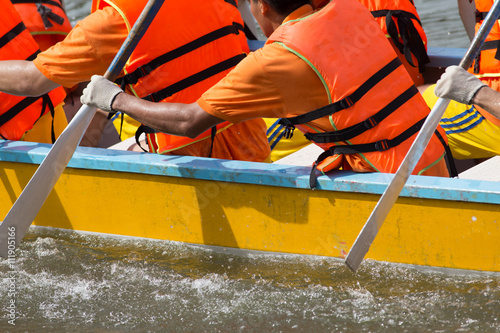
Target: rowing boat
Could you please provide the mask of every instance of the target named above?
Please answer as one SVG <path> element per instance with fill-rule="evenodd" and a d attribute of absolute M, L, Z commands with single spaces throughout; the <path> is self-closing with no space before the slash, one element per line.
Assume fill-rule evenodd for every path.
<path fill-rule="evenodd" d="M 319 177 L 316 191 L 309 188 L 310 167 L 281 160 L 271 164 L 182 156 L 170 156 L 96 148 L 79 147 L 33 223 L 39 226 L 103 234 L 166 240 L 228 248 L 344 258 L 381 195 L 392 179 L 392 174 L 337 171 Z M 368 259 L 404 264 L 477 271 L 500 272 L 500 187 L 496 181 L 486 180 L 411 176 L 367 255 Z M 0 141 L 0 216 L 5 216 L 50 149 L 51 145 L 16 141 Z M 432 65 L 427 75 L 460 59 L 462 49 L 430 50 Z"/>

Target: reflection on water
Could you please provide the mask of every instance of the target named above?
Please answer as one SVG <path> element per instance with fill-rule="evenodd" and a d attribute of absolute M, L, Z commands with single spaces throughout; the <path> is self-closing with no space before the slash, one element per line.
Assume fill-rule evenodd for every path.
<path fill-rule="evenodd" d="M 225 332 L 279 331 L 310 332 L 313 327 L 315 332 L 371 332 L 375 331 L 420 332 L 450 331 L 457 332 L 494 332 L 500 330 L 499 314 L 500 304 L 500 276 L 491 274 L 454 274 L 424 271 L 391 264 L 365 262 L 356 275 L 350 272 L 342 261 L 328 258 L 287 255 L 227 253 L 173 242 L 127 240 L 105 237 L 87 236 L 38 228 L 28 234 L 17 256 L 15 279 L 17 290 L 16 304 L 18 315 L 15 326 L 30 332 L 48 331 L 55 332 L 124 332 L 192 332 L 196 331 Z M 8 304 L 8 264 L 4 260 L 0 264 L 0 305 Z M 15 332 L 5 319 L 0 320 L 0 331 Z"/>
<path fill-rule="evenodd" d="M 500 331 L 500 276 L 489 274 L 466 275 L 423 271 L 408 267 L 372 262 L 364 263 L 356 275 L 352 274 L 341 261 L 326 258 L 261 254 L 233 254 L 170 242 L 122 240 L 37 229 L 29 233 L 17 254 L 13 274 L 6 261 L 0 261 L 0 332 L 196 332 L 201 331 L 220 332 L 312 332 L 496 332 Z M 415 0 L 431 46 L 467 47 L 468 42 L 456 9 L 456 1 Z M 90 9 L 90 1 L 68 1 L 66 7 L 73 23 L 86 16 Z M 15 327 L 8 323 L 9 304 L 14 301 L 17 318 Z M 16 288 L 14 297 L 8 293 L 13 282 Z"/>

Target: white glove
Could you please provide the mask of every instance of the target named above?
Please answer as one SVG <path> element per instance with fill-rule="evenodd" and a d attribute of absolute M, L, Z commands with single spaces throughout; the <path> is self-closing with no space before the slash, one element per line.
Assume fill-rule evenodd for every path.
<path fill-rule="evenodd" d="M 471 104 L 473 98 L 479 89 L 486 85 L 473 75 L 462 68 L 458 66 L 449 66 L 445 72 L 437 82 L 434 92 L 438 97 L 451 99 L 463 104 Z"/>
<path fill-rule="evenodd" d="M 110 112 L 114 111 L 112 108 L 112 104 L 116 96 L 123 91 L 119 86 L 112 82 L 99 75 L 92 75 L 91 81 L 83 91 L 83 93 L 80 99 L 82 103 L 87 105 L 96 107 L 104 111 Z"/>

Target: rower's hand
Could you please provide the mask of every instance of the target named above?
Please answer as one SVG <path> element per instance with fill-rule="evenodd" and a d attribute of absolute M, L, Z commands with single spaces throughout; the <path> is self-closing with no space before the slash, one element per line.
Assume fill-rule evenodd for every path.
<path fill-rule="evenodd" d="M 479 89 L 486 85 L 473 75 L 462 68 L 458 66 L 449 66 L 445 72 L 437 82 L 434 92 L 438 97 L 451 99 L 463 104 L 471 104 L 473 98 Z"/>
<path fill-rule="evenodd" d="M 119 86 L 112 82 L 99 75 L 93 75 L 90 82 L 84 90 L 82 95 L 80 99 L 82 103 L 87 105 L 96 107 L 104 111 L 111 112 L 115 112 L 112 107 L 112 103 L 117 95 L 123 92 L 123 91 Z"/>

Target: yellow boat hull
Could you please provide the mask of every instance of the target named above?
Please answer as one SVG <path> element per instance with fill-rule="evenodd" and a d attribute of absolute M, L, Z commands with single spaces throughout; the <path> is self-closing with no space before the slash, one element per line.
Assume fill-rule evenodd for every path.
<path fill-rule="evenodd" d="M 89 167 L 71 167 L 66 169 L 34 221 L 34 225 L 81 231 L 192 243 L 241 249 L 336 257 L 344 258 L 380 197 L 380 193 L 364 193 L 341 189 L 344 183 L 342 172 L 319 178 L 320 183 L 338 182 L 339 190 L 316 190 L 272 184 L 265 178 L 259 184 L 259 176 L 250 182 L 233 181 L 230 174 L 236 170 L 226 170 L 221 181 L 185 176 L 182 171 L 175 175 L 128 172 L 121 170 L 101 170 Z M 498 203 L 449 200 L 438 196 L 446 196 L 446 189 L 437 189 L 443 193 L 433 198 L 403 196 L 399 198 L 367 254 L 367 258 L 382 261 L 438 267 L 500 272 L 500 207 Z M 37 164 L 0 160 L 0 216 L 5 216 L 37 168 Z M 362 185 L 361 180 L 355 185 L 356 176 L 368 176 L 347 173 L 349 187 Z M 436 178 L 412 176 L 413 181 L 442 181 Z M 199 159 L 191 158 L 193 171 L 197 167 Z M 150 156 L 168 164 L 164 157 Z M 307 178 L 308 168 L 297 168 L 307 173 L 301 178 Z M 239 162 L 251 167 L 259 163 Z M 142 154 L 129 153 L 133 158 Z"/>

